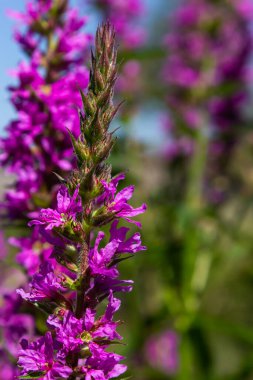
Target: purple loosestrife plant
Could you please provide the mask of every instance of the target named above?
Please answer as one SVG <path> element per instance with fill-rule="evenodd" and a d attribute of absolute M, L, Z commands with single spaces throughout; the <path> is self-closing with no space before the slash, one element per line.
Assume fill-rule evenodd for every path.
<path fill-rule="evenodd" d="M 6 192 L 4 207 L 8 215 L 16 219 L 27 219 L 27 213 L 35 211 L 42 206 L 41 201 L 47 206 L 51 205 L 53 194 L 51 190 L 57 185 L 57 179 L 53 173 L 57 168 L 60 175 L 70 171 L 73 163 L 71 157 L 71 147 L 67 137 L 66 126 L 76 137 L 79 132 L 79 122 L 75 107 L 80 105 L 78 93 L 78 86 L 85 90 L 88 83 L 88 71 L 83 64 L 86 52 L 91 40 L 91 36 L 81 31 L 87 20 L 79 17 L 77 9 L 70 8 L 67 0 L 27 1 L 25 13 L 10 12 L 13 17 L 21 23 L 20 29 L 16 30 L 14 37 L 28 59 L 21 62 L 14 74 L 17 80 L 17 85 L 10 87 L 11 101 L 17 112 L 17 118 L 7 126 L 7 136 L 0 141 L 2 150 L 1 159 L 2 166 L 15 175 L 14 186 Z"/>
<path fill-rule="evenodd" d="M 48 261 L 53 248 L 39 233 L 39 228 L 35 228 L 32 232 L 26 228 L 30 213 L 36 215 L 39 208 L 54 206 L 58 186 L 58 179 L 52 172 L 56 171 L 62 176 L 70 171 L 74 164 L 67 128 L 77 137 L 79 133 L 79 118 L 75 107 L 81 106 L 79 88 L 85 89 L 88 84 L 89 73 L 84 64 L 92 36 L 82 31 L 87 19 L 79 16 L 78 10 L 70 7 L 68 0 L 28 0 L 24 13 L 10 11 L 10 15 L 15 18 L 19 25 L 14 34 L 14 38 L 23 52 L 25 57 L 13 74 L 17 83 L 10 88 L 11 100 L 18 116 L 7 126 L 6 135 L 0 142 L 1 152 L 0 159 L 2 168 L 14 176 L 13 183 L 4 194 L 4 201 L 1 205 L 1 211 L 7 224 L 15 225 L 17 236 L 9 239 L 10 244 L 18 248 L 16 259 L 30 279 L 44 261 Z M 0 365 L 0 378 L 7 378 L 6 372 L 16 361 L 20 338 L 24 334 L 31 337 L 34 327 L 31 308 L 22 308 L 16 294 L 11 294 L 11 290 L 1 287 L 0 332 L 1 339 L 0 348 L 11 361 L 7 366 Z M 18 327 L 13 330 L 16 319 Z M 13 373 L 17 370 L 14 365 Z M 10 319 L 10 309 L 12 314 Z"/>
<path fill-rule="evenodd" d="M 145 211 L 146 205 L 134 209 L 128 202 L 134 193 L 132 185 L 117 192 L 117 183 L 125 177 L 122 173 L 111 179 L 111 168 L 106 161 L 116 140 L 109 130 L 110 124 L 119 107 L 113 105 L 113 91 L 117 73 L 117 52 L 115 46 L 115 35 L 111 25 L 107 23 L 97 29 L 95 51 L 92 57 L 89 87 L 87 94 L 81 93 L 85 115 L 80 111 L 81 135 L 77 138 L 69 131 L 77 163 L 77 167 L 66 180 L 62 179 L 62 185 L 57 196 L 57 207 L 44 209 L 30 222 L 30 226 L 38 226 L 45 239 L 54 246 L 52 255 L 58 263 L 46 264 L 33 277 L 28 291 L 19 288 L 18 292 L 25 300 L 35 304 L 48 314 L 48 333 L 33 343 L 23 340 L 18 362 L 21 369 L 21 375 L 28 378 L 59 379 L 91 379 L 105 380 L 117 377 L 126 371 L 126 366 L 120 363 L 124 357 L 106 350 L 110 345 L 122 339 L 117 330 L 119 322 L 114 320 L 114 315 L 120 307 L 120 301 L 115 297 L 114 292 L 131 290 L 131 281 L 123 281 L 119 279 L 117 263 L 146 248 L 142 246 L 139 232 L 127 238 L 129 228 L 117 226 L 122 219 L 140 227 L 140 223 L 132 219 Z M 101 230 L 106 224 L 111 224 L 109 241 L 105 241 L 105 234 Z M 103 312 L 98 312 L 97 307 L 104 300 L 106 304 Z"/>
<path fill-rule="evenodd" d="M 54 203 L 58 180 L 54 173 L 57 169 L 58 175 L 64 175 L 72 169 L 74 163 L 71 154 L 71 144 L 68 137 L 67 127 L 76 137 L 79 132 L 79 119 L 75 108 L 81 106 L 78 87 L 85 89 L 88 84 L 88 71 L 84 65 L 87 49 L 91 41 L 91 36 L 82 30 L 86 22 L 86 18 L 79 17 L 77 9 L 70 8 L 68 0 L 27 1 L 25 13 L 11 12 L 11 16 L 20 22 L 20 29 L 15 31 L 15 38 L 28 59 L 21 62 L 14 74 L 18 81 L 17 85 L 10 88 L 12 102 L 17 112 L 17 119 L 11 122 L 7 128 L 7 136 L 1 139 L 0 144 L 2 151 L 0 161 L 6 171 L 14 174 L 15 178 L 13 185 L 6 192 L 2 208 L 4 215 L 24 228 L 27 224 L 29 213 L 36 213 L 41 206 L 48 207 Z M 18 263 L 22 265 L 30 276 L 38 269 L 40 262 L 49 257 L 48 246 L 35 229 L 30 236 L 10 239 L 10 243 L 20 249 L 17 258 Z"/>
<path fill-rule="evenodd" d="M 247 88 L 247 83 L 249 79 L 249 59 L 252 43 L 249 25 L 250 4 L 248 0 L 220 1 L 198 0 L 192 0 L 183 4 L 176 12 L 173 17 L 172 30 L 166 37 L 165 44 L 169 51 L 168 57 L 164 67 L 164 79 L 169 87 L 167 100 L 170 110 L 170 119 L 167 124 L 170 137 L 170 141 L 166 149 L 166 154 L 172 163 L 191 155 L 194 150 L 196 136 L 200 133 L 208 136 L 208 164 L 206 178 L 205 194 L 210 201 L 215 203 L 222 200 L 226 192 L 225 179 L 230 157 L 241 132 L 240 126 L 244 123 L 242 112 L 248 97 Z M 208 131 L 202 131 L 207 127 Z"/>
<path fill-rule="evenodd" d="M 170 236 L 165 240 L 163 264 L 160 270 L 171 295 L 165 302 L 171 314 L 170 322 L 178 335 L 180 343 L 173 359 L 178 359 L 179 366 L 175 366 L 177 378 L 213 377 L 212 354 L 209 350 L 208 336 L 201 322 L 204 296 L 211 281 L 212 270 L 216 261 L 221 264 L 223 233 L 224 208 L 216 205 L 229 200 L 228 196 L 237 181 L 232 177 L 233 153 L 243 134 L 243 111 L 247 98 L 248 64 L 251 51 L 251 37 L 249 21 L 244 8 L 248 1 L 198 0 L 184 1 L 172 17 L 171 30 L 165 41 L 169 53 L 164 68 L 163 76 L 168 86 L 166 90 L 170 119 L 167 125 L 170 142 L 167 150 L 169 171 L 168 184 L 164 190 L 170 202 L 162 205 L 163 214 L 170 225 Z M 166 349 L 162 338 L 158 336 L 148 342 L 147 353 L 153 360 L 152 365 L 169 372 L 169 362 L 163 355 Z M 195 331 L 201 337 L 196 339 Z M 234 235 L 231 228 L 229 234 Z M 201 280 L 200 272 L 204 275 Z M 195 366 L 191 364 L 196 360 Z"/>

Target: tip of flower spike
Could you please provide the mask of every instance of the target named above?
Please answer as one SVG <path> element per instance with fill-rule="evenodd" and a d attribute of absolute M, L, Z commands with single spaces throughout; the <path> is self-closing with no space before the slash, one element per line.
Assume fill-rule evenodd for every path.
<path fill-rule="evenodd" d="M 108 40 L 111 40 L 115 38 L 115 29 L 113 24 L 108 20 L 107 20 L 103 22 L 99 26 L 97 30 L 97 37 L 102 39 L 105 41 L 103 42 L 108 42 Z"/>
<path fill-rule="evenodd" d="M 115 29 L 113 25 L 108 21 L 106 21 L 99 26 L 97 30 L 96 37 L 95 46 L 96 44 L 96 53 L 98 56 L 102 54 L 102 58 L 103 66 L 108 69 L 109 69 L 108 65 L 109 63 L 111 69 L 116 66 L 117 56 L 117 51 L 115 43 Z"/>

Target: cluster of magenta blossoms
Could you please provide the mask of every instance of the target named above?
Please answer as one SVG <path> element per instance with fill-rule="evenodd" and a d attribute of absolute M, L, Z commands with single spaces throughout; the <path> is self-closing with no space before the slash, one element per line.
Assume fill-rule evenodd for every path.
<path fill-rule="evenodd" d="M 105 380 L 117 377 L 126 371 L 126 366 L 120 363 L 123 357 L 107 349 L 122 338 L 116 330 L 120 322 L 114 320 L 114 315 L 120 307 L 120 301 L 114 296 L 115 292 L 129 292 L 132 287 L 132 281 L 120 280 L 117 266 L 119 262 L 146 248 L 142 246 L 139 232 L 128 236 L 129 228 L 119 225 L 120 220 L 141 226 L 134 218 L 145 211 L 146 205 L 135 208 L 128 203 L 133 194 L 134 186 L 129 186 L 117 191 L 118 182 L 124 179 L 124 173 L 111 178 L 111 166 L 106 162 L 114 143 L 113 133 L 108 131 L 111 122 L 119 107 L 113 105 L 113 90 L 117 73 L 117 52 L 115 48 L 115 34 L 108 22 L 98 29 L 96 37 L 95 52 L 92 56 L 92 60 L 88 93 L 81 93 L 85 115 L 80 111 L 81 135 L 77 138 L 69 131 L 77 163 L 77 167 L 67 179 L 61 179 L 62 184 L 57 195 L 57 203 L 55 208 L 43 208 L 29 224 L 38 228 L 46 241 L 53 246 L 52 261 L 42 264 L 39 271 L 33 276 L 28 289 L 19 289 L 18 293 L 29 303 L 33 303 L 48 315 L 47 322 L 48 330 L 44 336 L 30 343 L 27 339 L 22 339 L 18 363 L 21 369 L 21 375 L 28 378 Z M 110 233 L 107 238 L 101 228 L 110 224 Z"/>
<path fill-rule="evenodd" d="M 15 225 L 16 236 L 10 238 L 10 243 L 18 249 L 16 260 L 29 278 L 37 271 L 41 263 L 48 260 L 53 248 L 40 234 L 38 228 L 31 231 L 27 227 L 30 214 L 36 215 L 40 207 L 51 207 L 55 202 L 58 185 L 58 180 L 53 171 L 65 176 L 73 167 L 74 161 L 67 128 L 77 137 L 80 130 L 78 114 L 76 108 L 81 106 L 79 88 L 87 89 L 89 73 L 84 64 L 92 37 L 83 30 L 86 24 L 86 18 L 80 17 L 78 10 L 70 7 L 68 0 L 27 0 L 24 13 L 10 11 L 10 15 L 17 21 L 14 37 L 25 56 L 13 74 L 16 82 L 10 89 L 11 101 L 17 116 L 7 127 L 5 136 L 0 141 L 1 152 L 0 159 L 2 168 L 12 175 L 13 182 L 4 195 L 4 201 L 1 205 L 1 214 L 6 225 Z M 0 349 L 2 353 L 0 363 L 0 378 L 12 380 L 17 370 L 16 365 L 17 354 L 20 347 L 19 342 L 22 336 L 32 337 L 35 330 L 33 318 L 34 312 L 30 306 L 21 305 L 20 298 L 15 292 L 1 284 L 0 332 Z M 20 276 L 20 285 L 25 282 L 24 276 Z M 6 261 L 11 262 L 8 255 Z"/>
<path fill-rule="evenodd" d="M 28 212 L 33 211 L 42 206 L 40 203 L 42 198 L 45 206 L 51 205 L 51 190 L 58 181 L 52 172 L 57 168 L 62 173 L 68 172 L 72 169 L 71 146 L 68 140 L 66 128 L 70 129 L 74 135 L 78 135 L 79 123 L 75 105 L 80 105 L 78 86 L 85 90 L 88 83 L 88 71 L 83 64 L 91 40 L 91 36 L 81 31 L 86 22 L 86 18 L 80 18 L 77 9 L 70 8 L 67 0 L 35 0 L 27 1 L 25 13 L 10 11 L 10 15 L 20 23 L 20 28 L 15 30 L 14 37 L 26 57 L 13 73 L 17 82 L 16 86 L 10 87 L 11 101 L 17 113 L 17 118 L 8 125 L 6 130 L 7 136 L 1 139 L 1 164 L 9 172 L 15 175 L 14 185 L 6 192 L 4 206 L 8 215 L 16 219 L 26 217 Z"/>
<path fill-rule="evenodd" d="M 9 124 L 6 130 L 7 134 L 0 142 L 1 148 L 1 164 L 4 169 L 15 176 L 13 185 L 6 191 L 2 209 L 5 215 L 13 221 L 26 226 L 29 213 L 34 212 L 41 206 L 50 206 L 54 201 L 58 181 L 53 172 L 57 170 L 61 176 L 72 170 L 73 162 L 67 128 L 77 137 L 79 130 L 79 119 L 75 108 L 81 105 L 79 95 L 79 87 L 83 89 L 87 88 L 89 75 L 84 65 L 84 61 L 92 37 L 82 31 L 87 19 L 78 16 L 78 10 L 70 7 L 67 0 L 36 0 L 27 2 L 25 13 L 10 12 L 11 16 L 20 22 L 20 28 L 14 32 L 15 39 L 27 57 L 19 65 L 14 74 L 18 84 L 10 88 L 12 103 L 17 113 L 17 118 Z M 32 235 L 28 237 L 11 239 L 11 243 L 20 249 L 16 259 L 26 270 L 29 275 L 34 273 L 44 256 L 48 257 L 48 245 L 38 236 L 38 231 L 34 231 Z"/>
<path fill-rule="evenodd" d="M 170 111 L 170 118 L 167 124 L 170 141 L 166 149 L 166 154 L 171 162 L 180 158 L 191 155 L 194 150 L 196 131 L 206 128 L 205 133 L 210 141 L 209 152 L 210 163 L 207 175 L 207 191 L 211 191 L 209 198 L 215 202 L 221 200 L 224 189 L 220 186 L 225 181 L 218 181 L 225 174 L 231 153 L 234 148 L 243 124 L 242 110 L 247 102 L 247 83 L 249 79 L 249 59 L 251 51 L 250 15 L 252 15 L 252 4 L 247 0 L 212 1 L 208 0 L 191 0 L 180 7 L 173 16 L 171 32 L 166 36 L 165 44 L 169 53 L 164 67 L 163 76 L 165 81 L 169 87 L 167 101 Z"/>

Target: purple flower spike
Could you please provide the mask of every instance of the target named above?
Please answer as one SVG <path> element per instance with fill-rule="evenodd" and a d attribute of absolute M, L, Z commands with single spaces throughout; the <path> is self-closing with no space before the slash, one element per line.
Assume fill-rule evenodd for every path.
<path fill-rule="evenodd" d="M 80 122 L 77 109 L 83 106 L 79 89 L 86 90 L 89 82 L 89 71 L 85 65 L 86 58 L 93 38 L 83 30 L 87 23 L 87 17 L 82 17 L 77 9 L 72 8 L 69 1 L 41 0 L 25 0 L 24 12 L 10 12 L 15 19 L 14 39 L 26 57 L 11 73 L 16 83 L 9 88 L 9 96 L 16 115 L 7 126 L 5 135 L 0 139 L 0 166 L 14 179 L 11 187 L 6 190 L 0 206 L 5 219 L 4 224 L 11 226 L 13 222 L 21 227 L 19 236 L 10 239 L 10 243 L 19 249 L 15 260 L 22 268 L 24 273 L 21 281 L 14 281 L 12 286 L 22 286 L 21 294 L 43 308 L 44 312 L 49 309 L 53 311 L 55 307 L 63 307 L 65 300 L 62 295 L 65 290 L 50 271 L 43 273 L 43 270 L 31 280 L 31 290 L 25 283 L 25 274 L 28 282 L 44 262 L 48 263 L 53 247 L 38 232 L 53 236 L 52 228 L 62 228 L 66 220 L 72 220 L 79 207 L 77 193 L 69 198 L 62 188 L 59 193 L 59 210 L 53 210 L 59 185 L 59 181 L 53 172 L 58 173 L 60 177 L 68 176 L 75 166 L 68 130 L 77 138 L 80 131 Z M 21 305 L 21 297 L 15 293 L 18 302 L 11 309 L 5 299 L 0 301 L 0 333 L 5 352 L 0 361 L 0 378 L 7 380 L 17 378 L 20 374 L 16 366 L 19 343 L 21 336 L 31 339 L 34 334 L 34 319 L 39 314 L 30 312 L 31 305 Z M 24 228 L 31 217 L 36 220 L 33 224 L 38 224 L 30 234 Z M 62 377 L 48 372 L 46 379 Z M 67 273 L 66 267 L 61 267 L 62 272 Z M 38 218 L 39 208 L 44 209 Z"/>
<path fill-rule="evenodd" d="M 204 0 L 187 0 L 174 13 L 170 21 L 170 30 L 163 43 L 168 50 L 168 54 L 164 64 L 163 79 L 167 85 L 167 100 L 170 121 L 168 125 L 168 142 L 164 149 L 164 154 L 172 168 L 179 162 L 186 171 L 188 156 L 195 154 L 195 149 L 199 143 L 196 137 L 202 134 L 206 140 L 207 150 L 207 160 L 205 177 L 203 179 L 203 191 L 204 197 L 209 204 L 214 206 L 225 201 L 232 190 L 229 170 L 231 157 L 238 143 L 243 136 L 242 129 L 238 134 L 238 126 L 244 126 L 248 123 L 244 110 L 249 100 L 250 60 L 252 49 L 252 32 L 251 28 L 252 16 L 252 5 L 246 0 L 214 1 Z M 223 145 L 223 151 L 218 152 L 215 148 L 219 144 Z M 226 178 L 224 182 L 218 180 Z M 171 183 L 175 182 L 172 177 Z"/>
<path fill-rule="evenodd" d="M 126 253 L 133 254 L 146 248 L 141 245 L 140 233 L 136 233 L 127 239 L 128 228 L 122 227 L 118 229 L 116 219 L 122 218 L 139 226 L 140 224 L 131 218 L 145 211 L 145 205 L 135 209 L 127 203 L 132 196 L 134 188 L 130 186 L 117 193 L 118 182 L 125 177 L 122 173 L 112 179 L 110 169 L 106 162 L 107 157 L 113 145 L 113 137 L 109 130 L 110 120 L 117 110 L 113 104 L 113 85 L 116 79 L 117 58 L 114 29 L 107 23 L 98 28 L 96 39 L 96 50 L 92 56 L 90 80 L 87 94 L 81 93 L 85 113 L 80 111 L 81 136 L 77 137 L 72 132 L 71 137 L 78 168 L 73 171 L 66 181 L 66 187 L 61 187 L 58 192 L 56 209 L 50 208 L 43 208 L 39 215 L 35 212 L 29 213 L 35 218 L 28 225 L 38 225 L 34 232 L 39 230 L 46 242 L 54 246 L 48 263 L 46 256 L 39 272 L 34 275 L 29 285 L 29 291 L 21 289 L 16 291 L 26 300 L 35 303 L 38 308 L 48 313 L 47 324 L 49 330 L 45 336 L 30 344 L 26 340 L 22 340 L 22 348 L 18 362 L 21 367 L 21 375 L 31 378 L 56 379 L 73 378 L 93 380 L 107 380 L 117 377 L 126 371 L 126 366 L 120 363 L 123 357 L 105 350 L 122 338 L 117 331 L 120 321 L 114 321 L 114 315 L 120 307 L 120 301 L 114 297 L 114 292 L 129 292 L 132 288 L 132 281 L 119 279 L 118 263 L 121 259 L 120 255 Z M 66 35 L 60 33 L 60 49 L 67 54 L 66 60 L 72 60 L 73 51 L 84 43 L 78 37 L 65 41 L 68 34 L 66 29 Z M 50 141 L 42 140 L 42 147 L 56 160 L 58 155 Z M 102 244 L 106 234 L 96 228 L 112 222 L 110 239 Z M 73 12 L 68 27 L 72 30 L 80 27 Z M 47 91 L 54 91 L 53 84 L 48 88 L 39 89 L 36 93 L 43 97 L 47 97 Z M 29 23 L 40 17 L 37 8 L 33 8 L 29 18 Z M 103 314 L 98 315 L 98 305 L 107 300 Z M 25 81 L 37 78 L 35 82 L 41 81 L 30 72 Z M 61 166 L 67 169 L 66 160 L 60 159 Z M 31 249 L 29 241 L 24 241 L 27 250 Z M 14 241 L 21 249 L 22 241 Z M 41 28 L 47 25 L 45 16 Z M 27 97 L 27 92 L 21 91 L 21 95 Z M 47 167 L 47 163 L 42 160 L 41 165 Z M 65 95 L 63 86 L 60 97 Z M 27 155 L 28 163 L 31 156 Z M 58 17 L 54 9 L 54 16 Z M 66 113 L 66 118 L 71 117 Z"/>

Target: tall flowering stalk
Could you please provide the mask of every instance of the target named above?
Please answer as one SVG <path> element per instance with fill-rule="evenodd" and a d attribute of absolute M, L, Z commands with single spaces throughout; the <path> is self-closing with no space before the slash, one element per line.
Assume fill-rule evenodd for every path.
<path fill-rule="evenodd" d="M 28 279 L 37 271 L 41 263 L 49 260 L 52 249 L 36 228 L 31 234 L 27 226 L 30 214 L 36 215 L 40 207 L 48 207 L 55 204 L 58 180 L 53 172 L 57 171 L 58 175 L 65 175 L 73 168 L 74 162 L 67 128 L 77 137 L 79 133 L 79 118 L 75 107 L 81 106 L 79 88 L 86 89 L 90 75 L 84 64 L 92 37 L 83 31 L 87 19 L 79 16 L 78 10 L 70 7 L 68 0 L 28 0 L 24 13 L 10 11 L 10 15 L 18 21 L 20 27 L 15 30 L 14 37 L 25 57 L 13 73 L 17 83 L 10 88 L 11 100 L 18 116 L 7 127 L 5 137 L 0 140 L 1 152 L 0 161 L 3 168 L 14 176 L 13 183 L 4 194 L 4 201 L 1 206 L 3 224 L 14 226 L 16 236 L 9 239 L 10 243 L 19 249 L 15 259 L 27 275 Z M 18 295 L 1 284 L 0 333 L 0 349 L 3 354 L 4 361 L 0 363 L 0 378 L 13 379 L 16 374 L 16 361 L 21 335 L 31 337 L 35 332 L 34 311 L 29 307 L 23 308 Z M 21 283 L 25 282 L 24 276 L 19 276 Z M 6 259 L 10 263 L 12 255 L 8 255 Z"/>
<path fill-rule="evenodd" d="M 71 170 L 73 163 L 71 155 L 71 147 L 66 130 L 67 126 L 76 137 L 79 132 L 79 121 L 75 106 L 80 106 L 78 85 L 84 89 L 88 84 L 88 72 L 83 63 L 91 40 L 91 36 L 83 32 L 82 28 L 86 23 L 86 18 L 79 18 L 77 10 L 69 7 L 67 0 L 36 0 L 27 2 L 25 13 L 10 12 L 11 16 L 18 20 L 21 24 L 20 29 L 15 31 L 14 35 L 16 40 L 28 59 L 21 62 L 14 74 L 18 82 L 16 86 L 10 87 L 11 101 L 17 113 L 17 118 L 8 125 L 6 130 L 7 136 L 1 139 L 1 164 L 4 169 L 15 176 L 14 183 L 5 193 L 2 208 L 4 215 L 25 229 L 29 220 L 28 213 L 35 212 L 42 206 L 49 206 L 54 202 L 58 178 L 54 174 L 57 168 L 59 174 L 63 175 Z M 36 231 L 29 237 L 11 239 L 11 243 L 21 249 L 16 259 L 27 271 L 29 275 L 35 272 L 41 260 L 37 255 L 45 250 L 45 255 L 48 256 L 47 250 Z"/>
<path fill-rule="evenodd" d="M 115 292 L 132 290 L 131 281 L 120 280 L 117 264 L 128 257 L 146 248 L 141 245 L 140 234 L 136 233 L 127 238 L 129 228 L 117 226 L 121 219 L 141 227 L 133 218 L 145 211 L 146 205 L 134 209 L 128 202 L 133 195 L 134 187 L 130 185 L 117 193 L 118 182 L 124 179 L 124 173 L 111 178 L 111 167 L 106 162 L 115 141 L 113 132 L 109 132 L 110 124 L 119 107 L 112 104 L 113 90 L 117 73 L 117 52 L 115 46 L 115 34 L 110 24 L 106 23 L 98 29 L 96 36 L 95 52 L 92 56 L 90 80 L 87 94 L 81 93 L 85 113 L 80 112 L 81 135 L 77 138 L 69 131 L 77 163 L 77 167 L 66 180 L 62 179 L 62 185 L 57 195 L 57 208 L 41 209 L 40 214 L 30 222 L 30 226 L 38 226 L 45 239 L 54 246 L 52 256 L 57 262 L 42 265 L 39 272 L 34 275 L 28 291 L 19 288 L 18 293 L 26 300 L 35 304 L 48 314 L 47 322 L 48 330 L 43 338 L 31 343 L 23 339 L 18 363 L 21 368 L 21 375 L 31 378 L 56 379 L 66 378 L 71 379 L 111 379 L 125 372 L 126 366 L 120 363 L 122 357 L 105 349 L 122 338 L 116 330 L 120 322 L 113 321 L 113 316 L 120 306 L 120 301 L 114 296 Z M 100 229 L 110 223 L 110 239 L 105 244 L 105 233 Z M 103 313 L 96 310 L 103 300 L 105 309 Z"/>
<path fill-rule="evenodd" d="M 16 30 L 14 36 L 23 51 L 28 59 L 21 62 L 14 74 L 19 84 L 10 88 L 12 104 L 17 112 L 17 119 L 11 122 L 7 128 L 7 136 L 1 140 L 2 153 L 1 158 L 1 165 L 16 176 L 13 188 L 6 192 L 4 206 L 9 216 L 18 219 L 27 219 L 27 212 L 32 212 L 41 206 L 41 202 L 46 206 L 51 204 L 52 200 L 51 190 L 57 182 L 53 172 L 58 166 L 60 173 L 67 173 L 71 168 L 71 148 L 67 138 L 66 126 L 77 136 L 79 127 L 78 118 L 74 105 L 80 105 L 77 84 L 84 89 L 88 83 L 88 71 L 83 64 L 87 49 L 92 38 L 81 30 L 86 22 L 86 18 L 80 18 L 77 10 L 69 7 L 67 0 L 36 0 L 27 2 L 25 13 L 10 12 L 11 16 L 21 23 L 20 29 Z"/>
<path fill-rule="evenodd" d="M 213 351 L 210 345 L 208 328 L 203 321 L 203 315 L 206 311 L 204 297 L 212 281 L 209 277 L 224 251 L 224 239 L 229 239 L 229 228 L 222 229 L 224 215 L 222 207 L 215 207 L 226 200 L 233 188 L 230 184 L 230 171 L 234 150 L 244 134 L 243 128 L 245 124 L 243 111 L 248 99 L 247 83 L 249 79 L 248 65 L 252 47 L 249 18 L 252 14 L 249 2 L 234 0 L 190 0 L 184 2 L 171 17 L 170 31 L 165 39 L 165 46 L 168 52 L 162 75 L 168 108 L 169 118 L 166 126 L 169 138 L 165 152 L 168 165 L 168 184 L 164 191 L 165 198 L 161 201 L 161 222 L 160 257 L 159 274 L 162 278 L 162 286 L 167 285 L 163 295 L 163 307 L 168 309 L 169 318 L 162 307 L 158 309 L 159 329 L 164 325 L 175 330 L 180 342 L 170 358 L 177 358 L 174 377 L 180 379 L 193 378 L 215 378 L 212 363 Z M 147 347 L 151 365 L 166 371 L 163 359 L 166 344 L 147 339 Z M 213 314 L 207 315 L 211 320 L 216 312 L 214 305 Z M 165 335 L 164 329 L 157 337 Z"/>
<path fill-rule="evenodd" d="M 181 160 L 193 153 L 200 132 L 208 142 L 208 164 L 205 187 L 205 194 L 209 201 L 216 203 L 222 201 L 228 190 L 226 175 L 232 152 L 241 133 L 239 126 L 246 123 L 242 116 L 242 112 L 247 101 L 247 84 L 249 77 L 248 66 L 252 43 L 249 27 L 249 19 L 253 6 L 246 0 L 242 1 L 234 0 L 227 1 L 191 0 L 178 9 L 173 16 L 172 29 L 166 38 L 165 43 L 169 53 L 164 69 L 164 80 L 169 86 L 167 101 L 170 109 L 170 119 L 168 126 L 171 141 L 166 149 L 166 153 L 171 162 Z"/>

